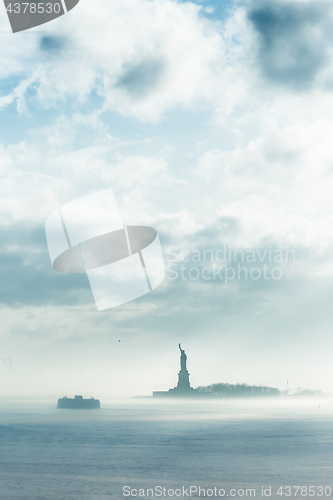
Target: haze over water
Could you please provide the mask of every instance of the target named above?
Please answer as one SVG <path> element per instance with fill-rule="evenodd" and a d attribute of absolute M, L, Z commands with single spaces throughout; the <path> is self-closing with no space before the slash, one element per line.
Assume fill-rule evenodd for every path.
<path fill-rule="evenodd" d="M 103 405 L 99 411 L 56 410 L 54 402 L 31 403 L 2 400 L 0 415 L 0 500 L 78 500 L 101 500 L 126 498 L 123 494 L 123 486 L 138 490 L 159 487 L 176 490 L 184 488 L 195 486 L 203 488 L 224 488 L 228 497 L 232 488 L 239 489 L 254 488 L 256 497 L 262 498 L 261 487 L 273 486 L 271 498 L 286 498 L 276 494 L 280 486 L 294 485 L 333 486 L 329 468 L 333 457 L 333 404 L 331 400 L 320 399 L 304 400 L 226 400 L 211 402 L 183 402 L 146 400 L 120 401 Z"/>

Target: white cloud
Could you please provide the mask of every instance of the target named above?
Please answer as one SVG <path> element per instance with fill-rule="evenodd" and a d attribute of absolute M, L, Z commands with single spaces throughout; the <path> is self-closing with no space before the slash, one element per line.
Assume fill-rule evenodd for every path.
<path fill-rule="evenodd" d="M 278 108 L 280 113 L 284 107 L 286 121 L 292 121 L 290 125 L 277 126 L 277 121 L 264 133 L 255 139 L 247 142 L 244 146 L 230 151 L 210 150 L 201 155 L 195 174 L 205 178 L 205 188 L 215 202 L 218 215 L 239 218 L 242 229 L 239 244 L 256 245 L 263 239 L 269 237 L 283 245 L 330 247 L 333 242 L 332 216 L 333 204 L 331 193 L 333 188 L 333 170 L 332 166 L 333 148 L 330 136 L 333 124 L 330 111 L 333 101 L 329 95 L 313 96 L 314 102 L 308 108 L 308 120 L 304 119 L 304 108 L 308 102 L 309 95 L 298 101 L 294 100 L 289 114 L 290 99 L 280 100 Z M 312 121 L 312 106 L 317 109 L 317 117 Z M 270 110 L 270 117 L 274 116 L 274 105 Z M 259 107 L 257 118 L 260 123 L 261 115 Z M 327 112 L 320 113 L 320 109 L 325 107 Z"/>
<path fill-rule="evenodd" d="M 26 73 L 25 81 L 3 100 L 3 105 L 24 94 L 27 86 L 34 84 L 38 90 L 38 98 L 47 106 L 54 106 L 58 100 L 70 98 L 83 102 L 94 88 L 105 100 L 104 107 L 143 120 L 158 120 L 164 112 L 177 106 L 190 106 L 198 99 L 210 100 L 215 91 L 223 82 L 221 76 L 225 53 L 224 43 L 215 25 L 200 16 L 200 8 L 190 3 L 178 4 L 170 0 L 125 0 L 121 2 L 112 2 L 101 0 L 92 7 L 90 3 L 82 1 L 71 13 L 52 22 L 56 35 L 43 35 L 58 37 L 61 42 L 56 50 L 43 51 L 38 45 L 39 39 L 38 35 L 27 37 L 22 34 L 9 39 L 9 51 L 11 58 L 3 58 L 3 75 L 17 75 L 19 70 Z M 22 52 L 22 45 L 27 38 L 27 43 Z"/>

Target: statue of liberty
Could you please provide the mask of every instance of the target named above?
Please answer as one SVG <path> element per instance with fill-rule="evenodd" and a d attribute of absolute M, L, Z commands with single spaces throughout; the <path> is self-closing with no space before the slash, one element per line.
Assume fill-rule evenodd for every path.
<path fill-rule="evenodd" d="M 181 348 L 181 344 L 179 342 L 179 348 L 181 352 L 181 356 L 180 360 L 181 370 L 183 371 L 187 371 L 186 363 L 187 361 L 187 357 L 185 351 Z"/>
<path fill-rule="evenodd" d="M 198 395 L 198 390 L 191 387 L 189 377 L 189 373 L 187 369 L 187 356 L 185 352 L 186 351 L 181 348 L 181 344 L 179 342 L 180 358 L 180 370 L 178 374 L 178 381 L 177 386 L 173 388 L 168 391 L 154 391 L 152 396 L 156 396 L 185 397 L 190 397 Z"/>
<path fill-rule="evenodd" d="M 181 348 L 181 344 L 179 344 L 179 348 L 181 353 L 180 361 L 181 369 L 178 375 L 178 380 L 177 389 L 180 390 L 187 390 L 191 389 L 194 390 L 190 387 L 189 376 L 189 375 L 186 364 L 187 362 L 187 356 L 184 350 Z"/>

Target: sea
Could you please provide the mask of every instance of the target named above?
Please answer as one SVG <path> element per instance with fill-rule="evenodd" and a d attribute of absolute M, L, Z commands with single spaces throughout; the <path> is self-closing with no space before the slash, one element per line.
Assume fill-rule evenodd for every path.
<path fill-rule="evenodd" d="M 333 490 L 333 401 L 317 399 L 306 400 L 289 397 L 284 399 L 196 401 L 172 401 L 149 399 L 110 401 L 98 410 L 57 410 L 55 401 L 0 400 L 0 500 L 99 500 L 133 498 L 268 498 L 280 499 L 293 498 L 331 498 Z"/>

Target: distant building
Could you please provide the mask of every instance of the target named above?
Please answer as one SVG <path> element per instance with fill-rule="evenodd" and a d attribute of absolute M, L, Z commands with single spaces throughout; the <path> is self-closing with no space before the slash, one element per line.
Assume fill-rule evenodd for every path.
<path fill-rule="evenodd" d="M 185 351 L 181 348 L 181 344 L 179 344 L 179 348 L 181 353 L 180 359 L 180 363 L 181 369 L 178 374 L 178 382 L 176 387 L 167 391 L 153 391 L 153 397 L 190 397 L 198 395 L 198 391 L 192 388 L 190 384 L 189 377 L 189 373 L 186 366 L 187 362 L 187 357 Z"/>

